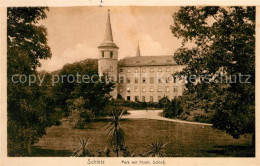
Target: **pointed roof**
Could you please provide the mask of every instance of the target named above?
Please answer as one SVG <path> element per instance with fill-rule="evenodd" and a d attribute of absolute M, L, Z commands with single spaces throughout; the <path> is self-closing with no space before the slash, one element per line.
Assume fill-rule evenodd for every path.
<path fill-rule="evenodd" d="M 111 25 L 110 18 L 110 10 L 108 10 L 107 24 L 106 25 L 105 36 L 104 41 L 108 41 L 113 42 L 113 38 Z"/>
<path fill-rule="evenodd" d="M 139 57 L 141 56 L 140 51 L 139 45 L 139 41 L 138 39 L 138 44 L 137 49 L 136 56 Z"/>
<path fill-rule="evenodd" d="M 110 16 L 110 10 L 108 10 L 108 14 L 106 26 L 105 32 L 105 36 L 103 41 L 98 48 L 105 47 L 111 47 L 118 48 L 118 47 L 113 41 L 112 29 L 111 25 Z"/>

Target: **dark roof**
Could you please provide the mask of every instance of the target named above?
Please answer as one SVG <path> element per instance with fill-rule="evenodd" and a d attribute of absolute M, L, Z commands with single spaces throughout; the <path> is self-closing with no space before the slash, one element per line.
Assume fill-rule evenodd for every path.
<path fill-rule="evenodd" d="M 173 55 L 169 55 L 165 56 L 148 56 L 132 57 L 128 57 L 124 58 L 119 61 L 119 66 L 123 67 L 138 66 L 159 66 L 163 65 L 164 66 L 168 66 L 177 65 L 173 58 Z"/>

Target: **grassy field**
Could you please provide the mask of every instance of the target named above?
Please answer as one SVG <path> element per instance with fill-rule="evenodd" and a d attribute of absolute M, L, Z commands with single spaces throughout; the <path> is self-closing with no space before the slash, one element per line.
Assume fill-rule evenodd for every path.
<path fill-rule="evenodd" d="M 247 157 L 254 156 L 254 152 L 251 148 L 251 135 L 244 136 L 239 139 L 234 139 L 229 135 L 222 131 L 220 131 L 208 126 L 185 124 L 155 120 L 137 119 L 139 120 L 121 120 L 125 127 L 126 137 L 126 143 L 129 149 L 134 149 L 134 153 L 138 156 L 141 153 L 147 152 L 149 146 L 148 143 L 154 141 L 159 140 L 167 144 L 165 148 L 166 155 L 169 157 L 215 157 L 236 156 Z M 104 126 L 109 122 L 105 120 L 97 120 L 86 125 L 85 129 L 74 129 L 66 119 L 61 126 L 54 126 L 48 129 L 47 128 L 47 133 L 34 147 L 32 156 L 69 156 L 75 149 L 79 147 L 79 137 L 90 138 L 90 143 L 87 147 L 94 153 L 99 149 L 103 150 L 108 146 L 108 142 L 104 133 Z"/>

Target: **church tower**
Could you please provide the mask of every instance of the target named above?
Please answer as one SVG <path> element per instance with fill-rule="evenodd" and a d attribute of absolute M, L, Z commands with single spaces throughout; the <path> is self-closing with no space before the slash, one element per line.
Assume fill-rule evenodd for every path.
<path fill-rule="evenodd" d="M 118 51 L 119 47 L 114 43 L 113 38 L 111 25 L 110 18 L 110 10 L 108 10 L 108 14 L 105 32 L 105 36 L 103 41 L 98 47 L 99 52 L 98 61 L 98 72 L 101 77 L 103 74 L 107 74 L 116 84 L 117 79 L 118 57 Z M 117 87 L 115 87 L 113 91 L 110 93 L 113 98 L 116 98 L 117 96 Z"/>

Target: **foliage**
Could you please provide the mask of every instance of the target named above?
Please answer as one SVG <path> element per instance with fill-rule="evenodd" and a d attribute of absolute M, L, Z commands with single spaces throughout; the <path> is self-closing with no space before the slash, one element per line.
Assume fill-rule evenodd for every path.
<path fill-rule="evenodd" d="M 70 110 L 69 109 L 70 105 L 73 105 L 74 100 L 81 97 L 85 100 L 84 108 L 92 111 L 95 116 L 106 115 L 104 111 L 105 106 L 109 103 L 110 97 L 109 93 L 114 89 L 114 83 L 106 81 L 104 77 L 100 78 L 98 76 L 98 66 L 97 59 L 87 59 L 83 61 L 65 65 L 62 70 L 58 72 L 60 77 L 63 77 L 63 81 L 59 81 L 54 88 L 54 92 L 57 96 L 56 97 L 59 101 L 61 109 L 62 107 L 65 111 L 65 115 L 69 115 Z M 82 80 L 84 76 L 89 77 L 89 80 Z M 73 77 L 78 79 L 73 81 Z"/>
<path fill-rule="evenodd" d="M 162 97 L 159 101 L 159 107 L 161 108 L 165 108 L 166 105 L 168 105 L 170 101 L 167 96 Z"/>
<path fill-rule="evenodd" d="M 7 51 L 7 96 L 7 105 L 8 120 L 7 124 L 8 132 L 8 156 L 18 156 L 32 153 L 31 152 L 31 145 L 37 142 L 38 138 L 45 134 L 45 130 L 46 128 L 55 124 L 59 124 L 59 120 L 60 110 L 55 107 L 55 101 L 52 99 L 53 95 L 50 91 L 51 88 L 46 83 L 41 87 L 36 83 L 28 87 L 28 84 L 19 82 L 15 84 L 12 80 L 12 75 L 24 75 L 28 76 L 33 74 L 37 75 L 36 69 L 41 65 L 39 61 L 41 59 L 46 59 L 51 57 L 51 53 L 50 48 L 47 43 L 47 31 L 44 26 L 40 25 L 38 21 L 47 18 L 45 11 L 49 8 L 40 7 L 40 8 L 35 7 L 31 8 L 7 8 L 7 42 L 8 46 Z"/>
<path fill-rule="evenodd" d="M 90 150 L 87 149 L 87 145 L 89 144 L 89 140 L 91 139 L 87 138 L 89 139 L 83 138 L 79 138 L 79 142 L 80 144 L 79 148 L 75 150 L 72 154 L 73 157 L 84 157 L 89 156 L 87 157 L 92 157 L 95 155 L 91 154 Z"/>
<path fill-rule="evenodd" d="M 135 110 L 142 109 L 146 109 L 147 107 L 158 108 L 159 108 L 159 104 L 154 102 L 143 102 L 137 101 L 135 102 L 122 99 L 112 99 L 111 101 L 111 105 L 115 106 L 124 107 L 130 107 L 132 109 L 137 109 Z"/>
<path fill-rule="evenodd" d="M 154 141 L 156 142 L 149 143 L 150 148 L 151 149 L 142 156 L 147 157 L 164 157 L 166 156 L 164 148 L 167 144 L 163 144 L 163 143 L 159 141 Z"/>
<path fill-rule="evenodd" d="M 85 102 L 82 96 L 77 99 L 75 99 L 72 106 L 70 106 L 70 111 L 71 109 L 69 120 L 75 125 L 73 126 L 80 129 L 84 128 L 84 127 L 86 123 L 91 121 L 94 117 L 92 111 L 84 108 Z"/>
<path fill-rule="evenodd" d="M 174 118 L 179 116 L 183 111 L 180 104 L 180 101 L 175 98 L 173 100 L 169 102 L 163 111 L 163 116 L 169 118 Z"/>
<path fill-rule="evenodd" d="M 109 139 L 110 147 L 111 145 L 115 152 L 117 157 L 119 156 L 119 148 L 123 145 L 124 145 L 125 136 L 125 132 L 124 132 L 122 127 L 123 127 L 121 123 L 120 122 L 121 119 L 124 111 L 123 110 L 119 110 L 115 106 L 111 112 L 111 120 L 106 126 L 105 132 L 107 135 Z"/>
<path fill-rule="evenodd" d="M 255 7 L 192 7 L 181 7 L 180 10 L 173 15 L 174 23 L 171 27 L 172 33 L 178 38 L 183 39 L 182 47 L 175 51 L 174 58 L 178 64 L 186 64 L 187 66 L 183 71 L 177 74 L 189 76 L 195 76 L 208 75 L 209 79 L 204 77 L 196 83 L 190 81 L 186 84 L 188 96 L 194 94 L 191 100 L 195 103 L 197 108 L 210 110 L 215 112 L 212 120 L 214 127 L 224 130 L 235 138 L 239 138 L 240 135 L 247 133 L 254 133 L 255 125 L 255 45 Z M 231 79 L 241 74 L 250 76 L 248 83 L 242 83 L 238 81 L 231 82 Z M 196 46 L 192 48 L 188 48 L 187 43 L 192 42 Z M 245 78 L 240 79 L 245 82 Z M 227 82 L 220 81 L 222 80 L 227 80 Z"/>

